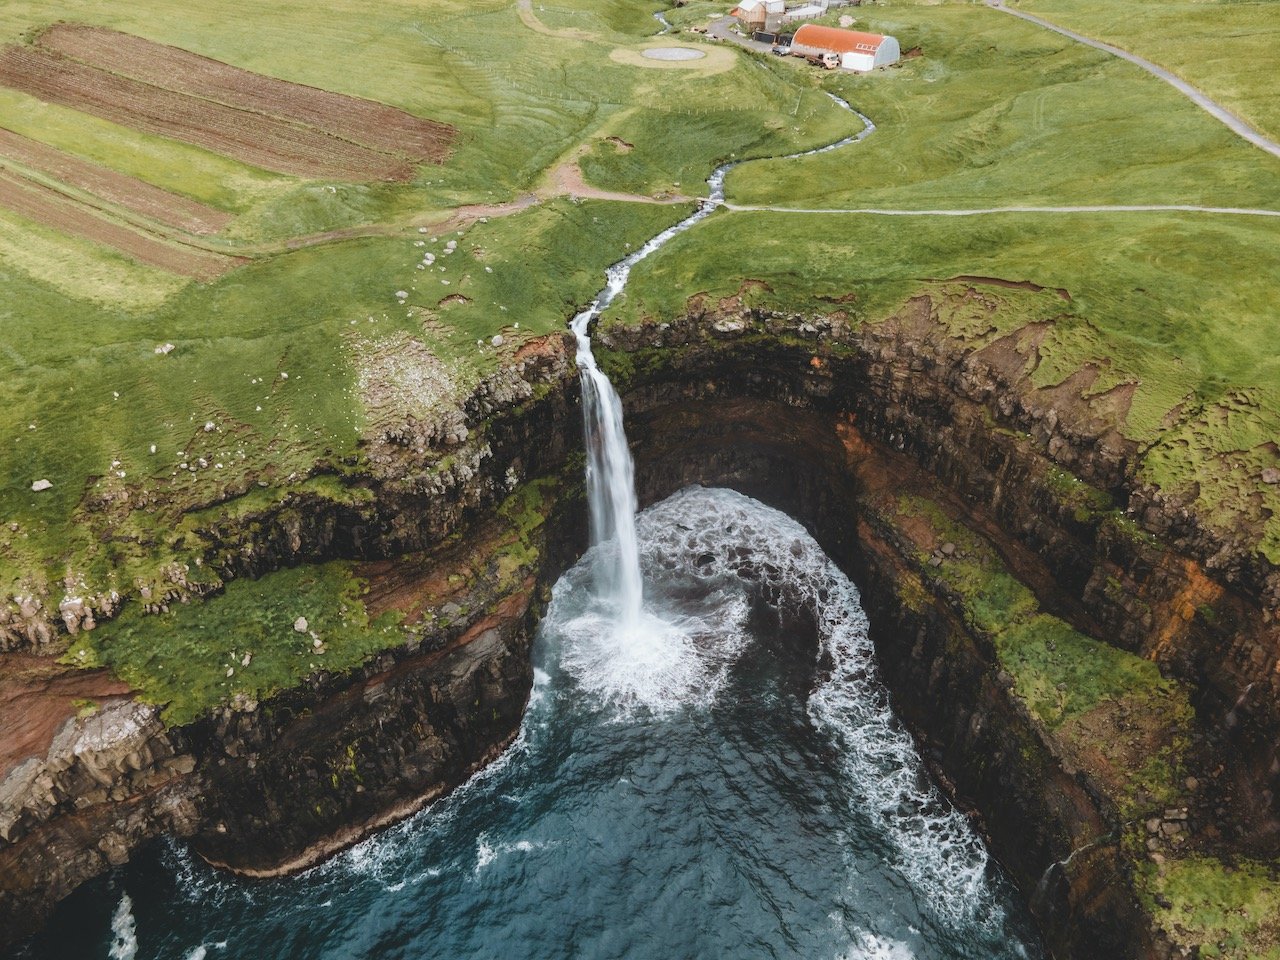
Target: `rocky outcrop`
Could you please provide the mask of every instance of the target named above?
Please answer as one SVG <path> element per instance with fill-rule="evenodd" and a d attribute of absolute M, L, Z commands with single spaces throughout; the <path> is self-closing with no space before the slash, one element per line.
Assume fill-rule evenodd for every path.
<path fill-rule="evenodd" d="M 413 624 L 408 641 L 343 674 L 316 673 L 304 683 L 262 702 L 241 699 L 184 728 L 165 728 L 155 708 L 116 694 L 92 703 L 64 722 L 42 755 L 12 763 L 0 784 L 0 938 L 6 942 L 36 930 L 57 903 L 80 883 L 126 861 L 140 845 L 166 835 L 187 839 L 209 862 L 247 876 L 273 876 L 304 868 L 423 806 L 497 756 L 516 734 L 531 685 L 530 638 L 551 583 L 583 547 L 579 500 L 570 489 L 550 498 L 536 524 L 520 517 L 519 552 L 511 558 L 512 530 L 498 517 L 468 526 L 468 536 L 437 545 L 435 550 L 368 565 L 361 571 L 372 586 L 366 601 L 374 615 L 396 608 Z"/>

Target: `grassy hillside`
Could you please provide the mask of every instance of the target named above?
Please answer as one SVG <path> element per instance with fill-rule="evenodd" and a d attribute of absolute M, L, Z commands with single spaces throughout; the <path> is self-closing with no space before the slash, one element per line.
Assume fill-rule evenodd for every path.
<path fill-rule="evenodd" d="M 1169 69 L 1257 127 L 1273 139 L 1280 139 L 1280 103 L 1276 99 L 1273 79 L 1280 70 L 1280 20 L 1273 0 L 1197 0 L 1193 2 L 1158 2 L 1154 0 L 1019 0 L 1008 5 L 1044 17 L 1059 25 L 1128 50 Z"/>

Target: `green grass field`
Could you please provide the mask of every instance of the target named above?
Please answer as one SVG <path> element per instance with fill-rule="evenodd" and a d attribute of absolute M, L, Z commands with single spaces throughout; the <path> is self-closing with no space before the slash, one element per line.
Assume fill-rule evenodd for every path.
<path fill-rule="evenodd" d="M 1166 84 L 1133 65 L 982 5 L 878 5 L 859 10 L 857 27 L 897 35 L 904 49 L 919 46 L 924 53 L 894 70 L 835 78 L 829 85 L 877 123 L 877 133 L 855 148 L 803 159 L 752 164 L 732 173 L 728 183 L 729 199 L 740 203 L 819 207 L 969 208 L 1004 205 L 1186 204 L 1280 208 L 1280 160 L 1248 144 Z"/>
<path fill-rule="evenodd" d="M 1280 21 L 1274 0 L 1198 0 L 1191 2 L 1158 2 L 1153 0 L 1017 0 L 1009 5 L 1043 17 L 1057 24 L 1130 51 L 1160 65 L 1182 77 L 1274 139 L 1280 139 L 1280 104 L 1275 95 L 1273 78 L 1280 72 Z"/>

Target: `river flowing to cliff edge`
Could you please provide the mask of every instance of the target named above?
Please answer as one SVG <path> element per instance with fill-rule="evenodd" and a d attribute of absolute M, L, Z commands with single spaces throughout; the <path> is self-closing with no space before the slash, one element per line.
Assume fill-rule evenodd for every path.
<path fill-rule="evenodd" d="M 634 469 L 625 434 L 621 401 L 608 378 L 598 367 L 592 348 L 591 326 L 625 289 L 634 266 L 711 215 L 725 199 L 724 181 L 738 161 L 717 166 L 707 181 L 708 194 L 694 213 L 657 235 L 606 271 L 606 286 L 586 309 L 577 314 L 570 323 L 577 345 L 576 362 L 580 372 L 586 455 L 586 483 L 595 569 L 595 590 L 610 608 L 608 616 L 596 626 L 615 633 L 615 654 L 652 658 L 662 656 L 663 625 L 644 617 L 635 525 Z M 828 152 L 861 141 L 875 132 L 875 124 L 840 97 L 828 94 L 834 103 L 859 119 L 863 129 L 841 140 L 783 158 L 792 159 Z M 670 27 L 659 13 L 664 31 Z"/>

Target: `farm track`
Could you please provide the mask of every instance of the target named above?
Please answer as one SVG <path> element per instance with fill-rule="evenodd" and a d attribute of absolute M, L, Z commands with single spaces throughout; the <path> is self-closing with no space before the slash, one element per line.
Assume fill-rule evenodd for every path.
<path fill-rule="evenodd" d="M 415 172 L 413 163 L 281 118 L 243 110 L 115 74 L 48 51 L 13 44 L 0 51 L 0 83 L 44 100 L 87 112 L 129 127 L 194 144 L 261 168 L 302 177 L 353 180 L 409 180 Z"/>
<path fill-rule="evenodd" d="M 0 127 L 0 169 L 17 164 L 168 227 L 195 234 L 213 234 L 225 227 L 233 217 L 229 214 L 137 179 L 65 153 L 55 148 Z"/>
<path fill-rule="evenodd" d="M 245 261 L 237 258 L 168 243 L 92 213 L 82 205 L 39 183 L 0 171 L 0 207 L 13 211 L 40 224 L 111 247 L 142 263 L 204 281 L 216 278 Z"/>
<path fill-rule="evenodd" d="M 973 208 L 906 209 L 890 208 L 801 208 L 764 205 L 742 205 L 722 202 L 721 208 L 733 212 L 757 212 L 812 215 L 856 215 L 902 217 L 961 217 L 1015 214 L 1057 215 L 1099 213 L 1186 213 L 1229 216 L 1280 217 L 1280 210 L 1242 207 L 1220 207 L 1185 204 L 1151 205 L 1077 205 L 1055 206 L 1016 205 L 997 207 Z"/>
<path fill-rule="evenodd" d="M 88 66 L 229 107 L 304 124 L 329 136 L 414 162 L 444 162 L 456 132 L 450 125 L 418 117 L 401 109 L 377 102 L 265 76 L 175 47 L 159 44 L 130 34 L 78 24 L 57 24 L 44 31 L 36 42 L 40 49 L 82 62 Z"/>

